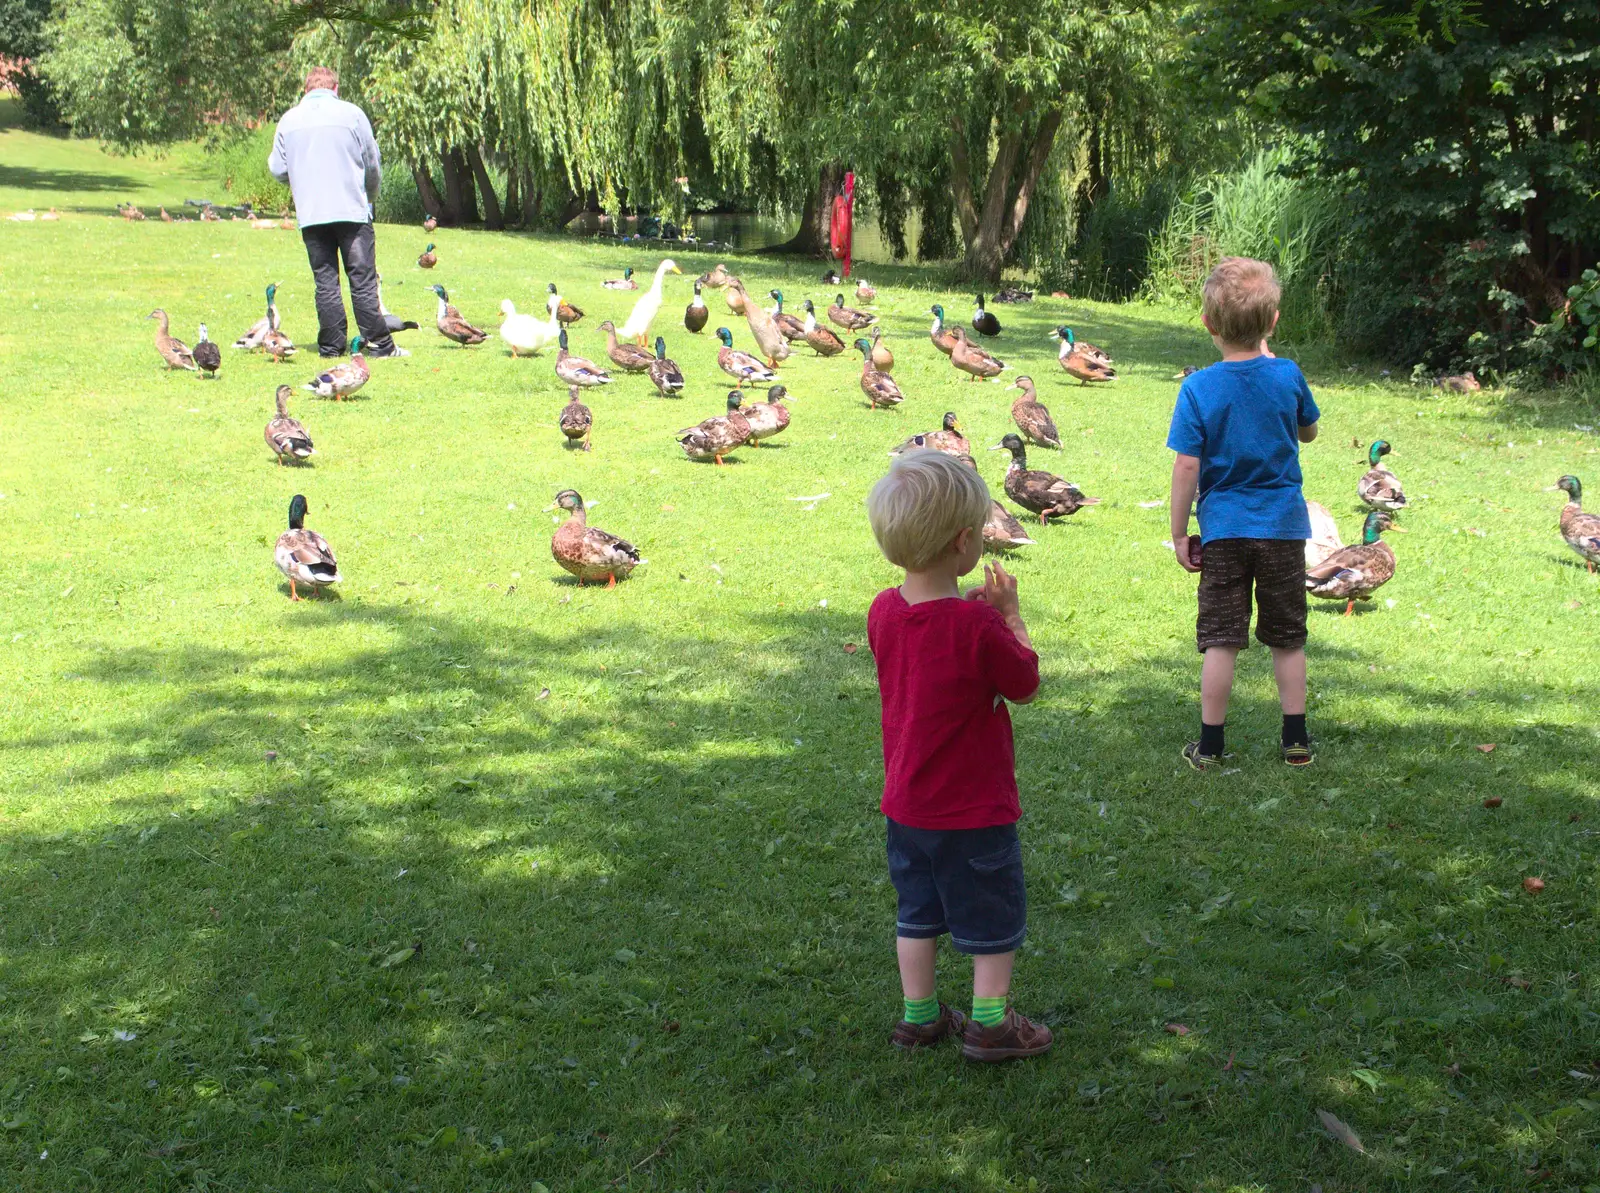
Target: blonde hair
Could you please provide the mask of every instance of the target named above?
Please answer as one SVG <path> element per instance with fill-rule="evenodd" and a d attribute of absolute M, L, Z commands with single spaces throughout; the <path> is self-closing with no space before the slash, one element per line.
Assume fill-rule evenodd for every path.
<path fill-rule="evenodd" d="M 889 561 L 910 571 L 926 569 L 941 557 L 963 528 L 980 535 L 991 501 L 986 485 L 974 469 L 948 455 L 932 450 L 913 450 L 897 457 L 884 477 L 873 488 L 867 500 L 868 517 L 880 549 Z"/>
<path fill-rule="evenodd" d="M 306 77 L 304 88 L 305 92 L 320 89 L 336 90 L 339 84 L 339 77 L 337 72 L 330 67 L 318 65 L 311 68 Z"/>
<path fill-rule="evenodd" d="M 1204 316 L 1209 329 L 1223 341 L 1232 345 L 1253 346 L 1259 343 L 1273 328 L 1281 297 L 1281 290 L 1272 266 L 1266 262 L 1244 257 L 1226 257 L 1219 261 L 1204 284 L 1202 299 Z"/>

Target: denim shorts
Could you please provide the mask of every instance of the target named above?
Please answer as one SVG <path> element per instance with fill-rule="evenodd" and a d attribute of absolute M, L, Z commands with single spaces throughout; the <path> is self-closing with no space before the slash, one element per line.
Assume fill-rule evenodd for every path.
<path fill-rule="evenodd" d="M 932 830 L 904 826 L 891 819 L 887 821 L 887 854 L 891 880 L 898 895 L 897 936 L 911 938 L 933 938 L 949 932 L 954 948 L 966 954 L 1006 953 L 1018 947 L 1026 936 L 1026 899 L 1020 842 L 1015 824 L 973 829 Z"/>

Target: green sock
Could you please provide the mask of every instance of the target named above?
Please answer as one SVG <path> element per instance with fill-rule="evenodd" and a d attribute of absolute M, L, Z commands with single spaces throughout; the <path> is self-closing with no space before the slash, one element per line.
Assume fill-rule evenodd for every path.
<path fill-rule="evenodd" d="M 985 1028 L 999 1025 L 1005 1017 L 1007 997 L 983 998 L 974 996 L 971 1019 Z"/>
<path fill-rule="evenodd" d="M 937 1021 L 939 1013 L 939 1004 L 935 994 L 921 999 L 904 999 L 904 1019 L 914 1025 L 927 1025 Z"/>

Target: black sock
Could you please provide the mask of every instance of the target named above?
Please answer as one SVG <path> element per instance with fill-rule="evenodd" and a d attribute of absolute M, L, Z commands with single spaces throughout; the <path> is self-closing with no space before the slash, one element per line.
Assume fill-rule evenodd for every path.
<path fill-rule="evenodd" d="M 1284 747 L 1297 746 L 1309 746 L 1308 732 L 1306 724 L 1306 715 L 1302 713 L 1297 715 L 1284 714 L 1282 728 L 1281 740 Z"/>
<path fill-rule="evenodd" d="M 1202 722 L 1199 749 L 1201 754 L 1213 757 L 1221 757 L 1224 752 L 1224 724 L 1212 725 Z"/>

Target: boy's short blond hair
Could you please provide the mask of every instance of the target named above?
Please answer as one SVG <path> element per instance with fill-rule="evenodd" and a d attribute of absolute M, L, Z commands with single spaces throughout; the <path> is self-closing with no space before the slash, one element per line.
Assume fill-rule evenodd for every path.
<path fill-rule="evenodd" d="M 976 470 L 948 455 L 934 450 L 913 450 L 896 458 L 887 474 L 874 486 L 867 500 L 868 517 L 877 541 L 887 560 L 907 570 L 925 570 L 940 558 L 963 528 L 980 535 L 988 514 L 991 500 L 986 486 Z"/>
<path fill-rule="evenodd" d="M 1281 290 L 1273 268 L 1269 263 L 1245 257 L 1226 257 L 1219 261 L 1204 284 L 1202 300 L 1204 317 L 1210 330 L 1222 340 L 1230 345 L 1255 346 L 1272 330 L 1281 299 Z"/>

